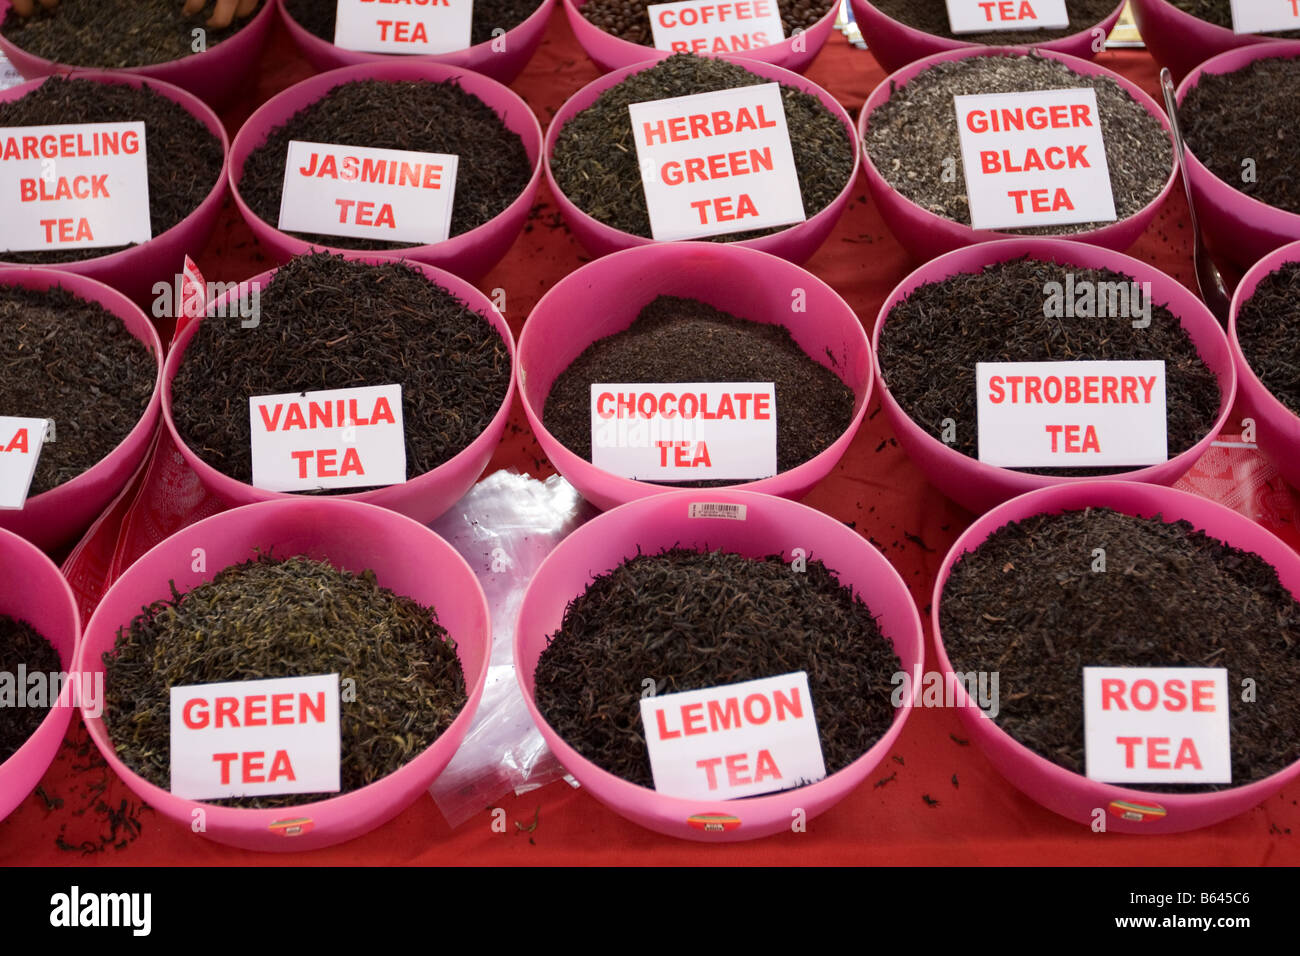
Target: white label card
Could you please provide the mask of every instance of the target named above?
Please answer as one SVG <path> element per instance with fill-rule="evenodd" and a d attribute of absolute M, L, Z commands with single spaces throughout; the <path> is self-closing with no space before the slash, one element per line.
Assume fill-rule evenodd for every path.
<path fill-rule="evenodd" d="M 2 52 L 0 52 L 0 90 L 11 88 L 25 82 L 23 77 Z"/>
<path fill-rule="evenodd" d="M 965 178 L 973 228 L 993 230 L 1063 224 L 1113 221 L 1117 218 L 1094 88 L 954 96 Z"/>
<path fill-rule="evenodd" d="M 339 791 L 339 674 L 171 687 L 170 692 L 170 793 L 182 798 L 200 800 L 230 797 L 306 793 L 330 793 Z"/>
<path fill-rule="evenodd" d="M 1231 8 L 1234 32 L 1240 34 L 1272 33 L 1300 29 L 1300 0 L 1231 0 Z"/>
<path fill-rule="evenodd" d="M 775 384 L 759 383 L 592 384 L 591 391 L 592 464 L 621 477 L 655 481 L 746 480 L 770 477 L 777 473 Z"/>
<path fill-rule="evenodd" d="M 806 672 L 801 672 L 707 689 L 640 699 L 641 715 L 656 791 L 673 797 L 723 800 L 772 792 L 823 779 L 826 773 Z"/>
<path fill-rule="evenodd" d="M 0 416 L 0 510 L 18 510 L 23 508 L 50 422 L 46 419 Z"/>
<path fill-rule="evenodd" d="M 152 238 L 150 217 L 145 128 L 143 121 L 0 128 L 0 252 L 110 247 L 144 243 Z"/>
<path fill-rule="evenodd" d="M 1070 25 L 1065 0 L 946 0 L 950 26 L 954 34 L 1000 31 L 1051 29 L 1065 29 Z"/>
<path fill-rule="evenodd" d="M 648 5 L 648 9 L 655 46 L 659 50 L 705 54 L 741 52 L 774 44 L 785 39 L 777 0 L 682 0 L 678 2 Z"/>
<path fill-rule="evenodd" d="M 1150 667 L 1087 667 L 1083 668 L 1086 777 L 1110 783 L 1231 783 L 1231 764 L 1228 681 L 1226 668 Z"/>
<path fill-rule="evenodd" d="M 250 412 L 253 486 L 269 490 L 294 491 L 382 486 L 406 482 L 406 460 L 400 384 L 250 397 Z"/>
<path fill-rule="evenodd" d="M 778 83 L 771 83 L 628 105 L 654 239 L 661 240 L 690 239 L 797 223 L 806 220 Z"/>
<path fill-rule="evenodd" d="M 441 242 L 449 237 L 459 157 L 452 155 L 293 141 L 289 144 L 278 227 L 282 230 L 423 244 Z"/>
<path fill-rule="evenodd" d="M 464 50 L 470 47 L 473 7 L 472 0 L 338 0 L 334 41 L 337 47 L 356 51 L 407 54 L 440 54 Z"/>

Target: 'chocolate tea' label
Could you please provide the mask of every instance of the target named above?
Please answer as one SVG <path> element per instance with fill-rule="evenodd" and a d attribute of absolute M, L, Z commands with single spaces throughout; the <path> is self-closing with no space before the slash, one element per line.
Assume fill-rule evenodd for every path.
<path fill-rule="evenodd" d="M 338 0 L 334 44 L 339 48 L 357 51 L 408 54 L 440 54 L 464 50 L 470 46 L 473 9 L 472 0 Z"/>
<path fill-rule="evenodd" d="M 946 0 L 950 26 L 954 34 L 985 32 L 1048 29 L 1064 29 L 1070 25 L 1065 0 Z"/>
<path fill-rule="evenodd" d="M 677 2 L 652 4 L 647 7 L 655 48 L 666 51 L 714 54 L 744 51 L 774 44 L 785 39 L 777 0 L 681 0 Z"/>
<path fill-rule="evenodd" d="M 0 416 L 0 510 L 18 510 L 23 509 L 50 423 L 44 419 Z"/>
<path fill-rule="evenodd" d="M 1300 29 L 1300 0 L 1231 0 L 1231 9 L 1234 33 L 1241 34 L 1271 33 Z"/>

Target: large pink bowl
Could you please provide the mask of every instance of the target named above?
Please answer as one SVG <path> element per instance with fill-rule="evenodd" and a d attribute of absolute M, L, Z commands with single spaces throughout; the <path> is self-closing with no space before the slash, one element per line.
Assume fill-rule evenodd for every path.
<path fill-rule="evenodd" d="M 0 284 L 40 290 L 61 287 L 83 299 L 98 304 L 119 318 L 128 331 L 154 355 L 156 369 L 151 397 L 140 419 L 127 435 L 106 457 L 78 476 L 54 488 L 28 498 L 24 508 L 18 511 L 0 510 L 0 528 L 9 530 L 31 541 L 44 550 L 52 551 L 83 533 L 130 480 L 150 447 L 160 413 L 160 392 L 164 350 L 154 325 L 142 311 L 122 294 L 102 283 L 82 276 L 46 268 L 11 267 L 0 269 Z"/>
<path fill-rule="evenodd" d="M 1199 64 L 1231 49 L 1268 42 L 1267 36 L 1236 34 L 1231 29 L 1212 24 L 1181 10 L 1166 0 L 1131 0 L 1133 14 L 1145 45 L 1158 64 L 1170 69 L 1176 81 L 1180 81 Z"/>
<path fill-rule="evenodd" d="M 662 244 L 626 250 L 585 265 L 561 280 L 539 301 L 524 326 L 519 345 L 516 375 L 527 420 L 547 457 L 586 499 L 602 509 L 675 490 L 670 486 L 624 478 L 602 470 L 562 445 L 543 425 L 542 414 L 554 380 L 594 341 L 626 329 L 648 303 L 661 294 L 694 298 L 756 322 L 785 325 L 804 353 L 834 371 L 855 394 L 854 417 L 847 429 L 827 449 L 805 463 L 769 478 L 742 483 L 746 490 L 799 499 L 830 472 L 848 448 L 863 419 L 872 389 L 870 349 L 857 315 L 831 287 L 818 278 L 777 257 L 732 245 L 693 242 Z M 806 311 L 792 311 L 792 294 L 801 288 L 806 296 Z"/>
<path fill-rule="evenodd" d="M 306 30 L 293 18 L 282 0 L 275 0 L 282 22 L 300 51 L 319 72 L 362 63 L 407 60 L 415 62 L 436 63 L 471 70 L 505 84 L 511 83 L 522 71 L 541 43 L 556 0 L 540 0 L 539 6 L 528 18 L 496 40 L 477 44 L 459 52 L 425 56 L 361 52 L 342 49 Z"/>
<path fill-rule="evenodd" d="M 170 581 L 183 595 L 225 568 L 273 548 L 277 557 L 305 555 L 355 573 L 373 569 L 381 586 L 435 608 L 439 622 L 456 643 L 469 700 L 451 726 L 417 757 L 376 783 L 336 797 L 279 809 L 230 808 L 179 798 L 134 773 L 117 756 L 103 719 L 81 709 L 90 735 L 112 769 L 148 804 L 189 830 L 201 808 L 207 825 L 204 835 L 218 842 L 251 850 L 292 851 L 315 849 L 349 840 L 379 826 L 413 803 L 446 766 L 466 733 L 484 688 L 490 655 L 491 631 L 487 601 L 473 571 L 452 547 L 426 527 L 393 512 L 360 503 L 317 498 L 259 503 L 219 514 L 185 528 L 147 552 L 114 583 L 90 619 L 78 658 L 78 669 L 89 674 L 104 673 L 103 655 L 113 649 L 117 635 L 146 605 L 171 598 Z M 192 571 L 194 548 L 204 551 L 207 571 Z M 294 820 L 294 827 L 276 826 Z"/>
<path fill-rule="evenodd" d="M 618 813 L 647 828 L 676 837 L 713 842 L 730 842 L 758 838 L 787 830 L 800 809 L 810 818 L 831 807 L 866 779 L 888 753 L 908 716 L 913 701 L 906 697 L 888 731 L 862 757 L 816 784 L 775 794 L 732 801 L 710 801 L 668 797 L 615 776 L 581 756 L 554 732 L 534 703 L 534 676 L 538 659 L 562 621 L 565 609 L 597 577 L 639 553 L 653 553 L 676 546 L 694 549 L 721 549 L 756 558 L 788 550 L 795 542 L 824 563 L 869 606 L 908 674 L 918 671 L 923 661 L 923 639 L 917 609 L 900 575 L 877 550 L 855 532 L 818 511 L 790 501 L 747 492 L 713 489 L 663 495 L 630 503 L 596 518 L 565 539 L 545 560 L 530 583 L 517 619 L 514 647 L 516 671 L 528 709 L 552 752 L 592 795 Z M 745 505 L 746 518 L 689 518 L 689 504 L 699 501 Z M 701 816 L 718 815 L 739 817 L 738 826 L 724 830 L 705 830 Z"/>
<path fill-rule="evenodd" d="M 500 116 L 506 127 L 520 136 L 534 172 L 522 193 L 494 219 L 443 242 L 382 251 L 385 256 L 399 255 L 448 270 L 471 281 L 479 280 L 502 258 L 523 229 L 540 182 L 542 133 L 538 122 L 526 103 L 513 91 L 494 80 L 459 67 L 435 62 L 400 59 L 368 62 L 338 69 L 301 81 L 268 100 L 241 126 L 231 150 L 229 177 L 235 203 L 252 232 L 278 263 L 313 250 L 348 252 L 346 248 L 314 245 L 287 233 L 257 216 L 244 201 L 239 188 L 248 156 L 266 141 L 271 131 L 339 85 L 359 80 L 444 82 L 455 78 L 463 90 L 480 98 Z"/>
<path fill-rule="evenodd" d="M 971 48 L 972 44 L 966 40 L 944 37 L 928 33 L 906 25 L 886 15 L 866 0 L 850 0 L 854 17 L 871 51 L 887 72 L 893 72 L 914 61 L 942 52 Z M 1079 32 L 1053 40 L 1027 44 L 1043 50 L 1050 50 L 1090 60 L 1100 52 L 1123 10 L 1124 2 L 1120 2 L 1112 13 L 1099 23 Z M 1015 32 L 1008 32 L 1005 39 L 1008 45 L 1015 45 Z"/>
<path fill-rule="evenodd" d="M 81 630 L 80 616 L 71 588 L 50 559 L 29 542 L 0 528 L 0 578 L 5 584 L 0 590 L 0 613 L 30 623 L 57 650 L 64 674 L 72 673 Z M 34 789 L 53 761 L 68 729 L 75 701 L 70 695 L 53 707 L 29 739 L 9 758 L 0 763 L 0 821 L 8 816 Z"/>
<path fill-rule="evenodd" d="M 162 281 L 171 285 L 183 266 L 185 256 L 195 254 L 204 247 L 214 228 L 226 194 L 230 143 L 223 125 L 212 109 L 194 95 L 176 86 L 124 72 L 74 72 L 72 78 L 97 82 L 122 84 L 137 88 L 147 85 L 157 93 L 181 105 L 207 128 L 221 142 L 223 164 L 211 189 L 194 211 L 175 225 L 147 242 L 107 255 L 95 255 L 97 250 L 87 250 L 88 258 L 73 262 L 54 264 L 45 267 L 95 279 L 117 289 L 142 306 L 153 302 L 155 283 Z M 40 78 L 0 92 L 0 103 L 20 99 L 46 80 Z M 0 260 L 0 267 L 25 265 Z"/>
<path fill-rule="evenodd" d="M 1300 215 L 1265 203 L 1249 196 L 1220 178 L 1200 161 L 1189 146 L 1187 165 L 1190 183 L 1202 229 L 1212 247 L 1231 261 L 1244 269 L 1278 247 L 1300 239 Z M 1179 86 L 1177 100 L 1181 107 L 1187 95 L 1205 73 L 1222 74 L 1234 72 L 1259 59 L 1274 57 L 1300 58 L 1300 41 L 1280 41 L 1230 50 L 1198 66 Z"/>
<path fill-rule="evenodd" d="M 798 74 L 768 63 L 746 60 L 738 63 L 751 73 L 816 96 L 843 124 L 854 153 L 854 168 L 840 193 L 828 206 L 805 221 L 769 235 L 725 244 L 748 247 L 773 254 L 795 263 L 805 262 L 825 240 L 847 207 L 856 177 L 861 152 L 851 119 L 841 105 L 827 92 Z M 574 115 L 590 106 L 600 94 L 631 76 L 657 65 L 660 60 L 650 60 L 610 72 L 579 90 L 561 107 L 548 128 L 545 147 L 545 171 L 547 182 L 566 223 L 583 247 L 595 256 L 603 256 L 615 251 L 657 243 L 654 239 L 627 233 L 609 226 L 581 210 L 563 192 L 554 179 L 550 162 L 559 133 Z"/>
<path fill-rule="evenodd" d="M 271 31 L 274 15 L 271 10 L 275 0 L 263 0 L 262 7 L 242 29 L 204 52 L 155 65 L 118 70 L 112 72 L 171 84 L 181 88 L 217 108 L 227 105 L 252 74 Z M 85 67 L 57 63 L 29 54 L 0 34 L 0 49 L 27 80 L 58 73 L 81 72 Z M 0 25 L 11 10 L 10 0 L 0 0 Z"/>
<path fill-rule="evenodd" d="M 1241 310 L 1255 292 L 1260 282 L 1286 264 L 1300 262 L 1300 242 L 1295 242 L 1277 250 L 1259 261 L 1244 276 L 1237 288 L 1232 301 L 1229 325 L 1229 336 L 1244 405 L 1257 419 L 1257 439 L 1259 447 L 1275 465 L 1283 478 L 1295 488 L 1300 488 L 1300 417 L 1276 398 L 1260 380 L 1244 355 L 1238 336 L 1238 317 Z"/>
<path fill-rule="evenodd" d="M 889 76 L 876 87 L 861 110 L 858 126 L 859 137 L 863 144 L 862 161 L 870 193 L 889 229 L 914 259 L 922 263 L 949 251 L 979 242 L 1010 237 L 1014 234 L 989 230 L 976 230 L 966 224 L 937 215 L 895 190 L 875 166 L 865 146 L 871 114 L 891 98 L 892 92 L 935 64 L 980 56 L 1026 56 L 1026 49 L 1009 47 L 968 48 L 935 54 L 913 62 Z M 1042 56 L 1060 61 L 1076 73 L 1088 76 L 1107 76 L 1119 84 L 1160 123 L 1170 137 L 1169 176 L 1163 188 L 1151 202 L 1132 216 L 1088 231 L 1070 234 L 1068 238 L 1119 251 L 1129 248 L 1148 227 L 1173 188 L 1177 175 L 1171 129 L 1163 109 L 1142 89 L 1127 79 L 1092 62 L 1045 48 L 1036 48 Z"/>
<path fill-rule="evenodd" d="M 672 54 L 668 51 L 660 51 L 653 47 L 625 40 L 598 27 L 586 19 L 579 10 L 588 0 L 563 0 L 564 11 L 571 27 L 581 46 L 602 71 L 616 70 L 652 59 L 664 59 Z M 799 73 L 806 70 L 825 44 L 834 26 L 839 7 L 837 0 L 822 18 L 801 33 L 771 45 L 725 55 L 729 59 L 766 62 Z"/>
<path fill-rule="evenodd" d="M 1218 792 L 1193 794 L 1157 793 L 1095 781 L 1053 763 L 1012 738 L 971 701 L 957 680 L 957 710 L 969 733 L 993 765 L 1008 781 L 1039 804 L 1078 823 L 1093 824 L 1098 810 L 1105 808 L 1107 830 L 1149 834 L 1174 833 L 1212 825 L 1260 804 L 1300 776 L 1300 761 L 1262 780 Z M 939 668 L 947 675 L 955 670 L 946 652 L 940 626 L 942 593 L 954 565 L 965 552 L 973 551 L 1001 526 L 1040 514 L 1100 506 L 1138 517 L 1160 517 L 1167 522 L 1182 520 L 1231 545 L 1257 554 L 1276 568 L 1283 586 L 1300 595 L 1300 557 L 1279 539 L 1243 516 L 1207 499 L 1173 489 L 1133 483 L 1090 482 L 1066 487 L 1045 488 L 1009 501 L 978 519 L 957 540 L 946 557 L 934 587 L 931 619 Z M 1125 814 L 1124 803 L 1135 803 L 1149 809 L 1150 815 Z"/>
<path fill-rule="evenodd" d="M 406 262 L 477 312 L 500 334 L 513 362 L 508 390 L 491 422 L 473 442 L 445 463 L 404 483 L 357 493 L 329 495 L 329 499 L 365 502 L 387 508 L 427 524 L 442 514 L 476 482 L 494 453 L 506 426 L 515 387 L 514 341 L 504 318 L 487 297 L 465 281 L 441 270 L 415 262 Z M 180 453 L 208 491 L 231 507 L 262 501 L 301 499 L 299 495 L 257 488 L 220 472 L 197 455 L 186 443 L 176 427 L 173 411 L 172 383 L 181 366 L 186 349 L 198 331 L 200 322 L 191 322 L 171 346 L 163 372 L 162 409 L 165 424 Z M 376 265 L 397 261 L 387 256 L 356 253 L 344 254 L 350 260 Z M 264 290 L 277 270 L 271 270 L 247 280 L 246 284 Z M 239 296 L 237 287 L 209 305 L 208 315 L 220 314 L 221 304 Z"/>
<path fill-rule="evenodd" d="M 1236 373 L 1226 334 L 1202 301 L 1182 284 L 1144 262 L 1113 251 L 1059 239 L 1023 238 L 981 244 L 947 254 L 914 271 L 888 295 L 881 309 L 871 343 L 885 413 L 906 452 L 935 487 L 972 512 L 979 513 L 1033 489 L 1094 483 L 1094 478 L 1037 475 L 986 464 L 947 445 L 911 420 L 892 394 L 879 358 L 880 337 L 893 307 L 919 287 L 957 274 L 981 271 L 985 266 L 1024 257 L 1089 269 L 1108 269 L 1151 284 L 1151 306 L 1165 305 L 1178 318 L 1206 365 L 1217 377 L 1220 391 L 1219 414 L 1211 431 L 1189 449 L 1163 463 L 1105 476 L 1119 482 L 1173 484 L 1206 452 L 1230 414 L 1236 392 Z"/>

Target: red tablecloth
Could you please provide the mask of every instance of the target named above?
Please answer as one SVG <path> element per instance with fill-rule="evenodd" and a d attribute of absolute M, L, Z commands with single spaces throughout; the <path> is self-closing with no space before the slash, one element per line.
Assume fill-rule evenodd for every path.
<path fill-rule="evenodd" d="M 0 864 L 577 864 L 581 863 L 916 864 L 1236 864 L 1300 862 L 1300 787 L 1284 793 L 1250 812 L 1212 828 L 1178 836 L 1146 837 L 1095 833 L 1037 806 L 998 776 L 974 746 L 961 744 L 962 728 L 950 710 L 917 708 L 890 758 L 870 780 L 832 810 L 808 822 L 807 830 L 744 844 L 706 846 L 659 836 L 626 821 L 584 792 L 560 783 L 500 802 L 512 823 L 500 834 L 488 812 L 453 831 L 427 797 L 381 828 L 344 846 L 310 853 L 259 855 L 214 844 L 145 810 L 101 762 L 78 723 L 40 790 L 0 825 Z M 875 404 L 843 462 L 806 502 L 847 523 L 882 549 L 907 580 L 919 607 L 928 609 L 933 579 L 944 553 L 972 517 L 933 490 L 901 451 Z M 807 267 L 836 288 L 871 329 L 887 292 L 913 267 L 870 203 L 861 180 L 848 213 Z M 543 192 L 536 217 L 501 264 L 479 286 L 507 290 L 506 314 L 515 333 L 545 289 L 586 260 Z M 1294 543 L 1300 539 L 1295 499 L 1281 483 L 1255 481 L 1267 467 L 1249 450 L 1216 448 L 1189 481 L 1194 488 L 1264 520 Z M 545 126 L 566 98 L 598 75 L 557 12 L 541 50 L 515 84 Z M 807 74 L 855 114 L 884 73 L 872 57 L 835 34 Z M 195 257 L 208 280 L 240 280 L 272 267 L 231 206 L 209 245 Z M 1179 190 L 1132 252 L 1194 288 L 1186 205 Z M 256 104 L 313 72 L 280 30 L 263 57 L 256 93 L 224 116 L 232 136 Z M 513 423 L 488 470 L 512 466 L 542 477 L 551 473 L 516 404 Z M 1128 76 L 1159 99 L 1156 67 L 1144 50 L 1103 53 L 1099 62 Z M 79 564 L 78 590 L 94 594 L 106 557 L 90 555 Z M 96 541 L 115 541 L 121 513 L 110 514 Z M 139 818 L 139 833 L 124 821 Z"/>

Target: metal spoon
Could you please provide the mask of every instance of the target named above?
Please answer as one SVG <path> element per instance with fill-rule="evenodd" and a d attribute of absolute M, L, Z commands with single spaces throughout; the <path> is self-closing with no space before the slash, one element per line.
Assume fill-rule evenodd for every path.
<path fill-rule="evenodd" d="M 1179 121 L 1174 84 L 1169 68 L 1162 68 L 1160 75 L 1161 85 L 1175 140 L 1177 160 L 1185 189 L 1194 238 L 1194 263 L 1201 297 L 1222 325 L 1226 326 L 1229 319 L 1231 299 L 1221 274 L 1211 258 L 1199 227 L 1185 158 L 1186 148 Z"/>

